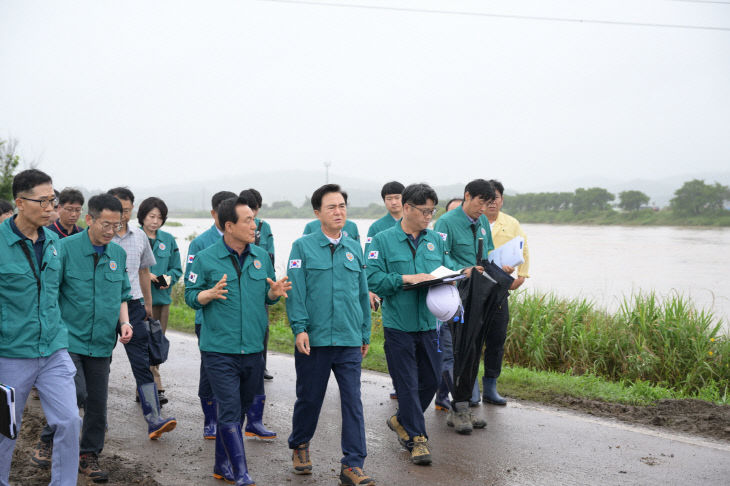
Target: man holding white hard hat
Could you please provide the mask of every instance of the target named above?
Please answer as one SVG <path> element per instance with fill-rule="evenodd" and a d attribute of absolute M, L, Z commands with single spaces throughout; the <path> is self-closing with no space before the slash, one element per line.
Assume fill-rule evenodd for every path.
<path fill-rule="evenodd" d="M 374 236 L 366 254 L 367 275 L 369 289 L 385 299 L 382 309 L 385 342 L 384 347 L 389 371 L 397 393 L 398 412 L 387 420 L 387 424 L 398 436 L 399 442 L 410 451 L 412 462 L 419 465 L 431 464 L 431 454 L 423 414 L 435 395 L 441 373 L 441 357 L 438 351 L 437 319 L 427 306 L 428 290 L 424 287 L 411 290 L 404 289 L 404 285 L 418 284 L 436 278 L 429 273 L 442 266 L 451 267 L 451 260 L 444 247 L 444 241 L 437 233 L 427 228 L 433 216 L 438 199 L 435 191 L 427 184 L 414 184 L 405 188 L 402 195 L 403 207 L 403 218 L 398 224 Z M 435 298 L 442 291 L 435 291 L 432 304 L 433 310 L 447 312 L 450 306 Z"/>

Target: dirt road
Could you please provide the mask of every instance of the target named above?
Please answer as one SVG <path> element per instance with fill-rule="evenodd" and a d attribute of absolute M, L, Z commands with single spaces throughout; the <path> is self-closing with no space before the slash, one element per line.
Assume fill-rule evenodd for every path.
<path fill-rule="evenodd" d="M 433 450 L 433 465 L 429 467 L 414 466 L 384 422 L 395 410 L 396 403 L 388 398 L 390 378 L 382 373 L 363 372 L 363 395 L 369 456 L 364 469 L 383 485 L 428 485 L 663 484 L 730 484 L 730 443 L 668 432 L 664 429 L 636 426 L 565 410 L 512 401 L 507 407 L 482 406 L 473 410 L 487 418 L 488 427 L 469 436 L 458 436 L 445 423 L 445 414 L 431 409 L 427 412 L 427 425 Z M 110 387 L 107 441 L 102 464 L 112 469 L 111 484 L 223 485 L 211 477 L 214 443 L 202 439 L 202 416 L 197 395 L 199 354 L 194 336 L 170 331 L 171 357 L 161 370 L 171 401 L 162 411 L 177 418 L 178 428 L 155 443 L 146 439 L 146 425 L 134 397 L 134 383 L 127 358 L 121 346 L 115 350 Z M 315 474 L 307 478 L 290 474 L 291 455 L 286 443 L 295 397 L 294 358 L 284 355 L 269 355 L 269 367 L 276 379 L 266 384 L 267 396 L 265 423 L 280 434 L 273 442 L 246 440 L 246 449 L 250 472 L 259 485 L 337 485 L 340 453 L 340 409 L 336 383 L 332 377 L 316 435 L 310 445 Z M 35 439 L 25 437 L 17 452 L 13 475 L 17 484 L 35 484 L 47 480 L 47 474 L 25 466 L 27 448 Z M 25 430 L 37 430 L 38 401 L 35 401 Z"/>

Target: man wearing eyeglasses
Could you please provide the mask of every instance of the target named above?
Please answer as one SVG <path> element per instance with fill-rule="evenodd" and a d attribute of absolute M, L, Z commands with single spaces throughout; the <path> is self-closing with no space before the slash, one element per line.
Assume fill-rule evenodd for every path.
<path fill-rule="evenodd" d="M 436 192 L 427 184 L 411 184 L 402 193 L 403 215 L 400 223 L 374 236 L 366 256 L 368 283 L 371 290 L 384 298 L 382 311 L 385 342 L 384 347 L 388 368 L 396 390 L 398 403 L 398 412 L 387 420 L 387 426 L 397 434 L 399 443 L 410 451 L 412 463 L 419 465 L 429 465 L 432 461 L 424 417 L 424 413 L 436 393 L 441 372 L 441 358 L 438 350 L 437 321 L 426 305 L 427 288 L 404 290 L 404 284 L 414 284 L 433 279 L 431 272 L 442 265 L 450 269 L 452 265 L 441 237 L 434 231 L 427 229 L 435 212 L 438 199 Z"/>
<path fill-rule="evenodd" d="M 111 358 L 117 335 L 117 321 L 121 322 L 119 341 L 126 345 L 132 337 L 132 327 L 129 323 L 127 303 L 131 298 L 129 281 L 126 272 L 126 252 L 111 241 L 120 225 L 122 206 L 116 198 L 107 194 L 100 194 L 89 199 L 89 212 L 86 217 L 87 230 L 64 239 L 59 245 L 61 260 L 61 275 L 59 281 L 59 304 L 61 316 L 69 335 L 69 353 L 77 371 L 75 377 L 77 402 L 84 412 L 79 461 L 79 471 L 91 481 L 98 483 L 108 481 L 108 473 L 100 468 L 98 457 L 104 446 L 109 375 Z M 55 431 L 49 426 L 45 426 L 31 460 L 41 466 L 46 465 Z"/>
<path fill-rule="evenodd" d="M 47 228 L 56 199 L 50 176 L 38 170 L 32 169 L 18 173 L 13 180 L 12 189 L 18 214 L 0 224 L 0 293 L 0 381 L 15 389 L 15 414 L 19 433 L 25 403 L 32 387 L 36 385 L 48 424 L 55 432 L 52 460 L 52 484 L 67 486 L 76 485 L 78 464 L 80 420 L 77 407 L 74 380 L 76 369 L 68 353 L 68 335 L 58 307 L 61 262 L 57 236 Z M 15 441 L 0 434 L 0 485 L 7 486 Z"/>
<path fill-rule="evenodd" d="M 84 202 L 84 196 L 79 190 L 71 188 L 66 188 L 60 192 L 58 199 L 59 201 L 57 212 L 59 217 L 47 227 L 58 235 L 62 239 L 82 231 L 76 224 L 80 216 Z"/>
<path fill-rule="evenodd" d="M 127 255 L 126 268 L 131 287 L 132 299 L 128 301 L 129 320 L 133 329 L 132 339 L 124 345 L 136 383 L 138 394 L 145 420 L 148 424 L 148 437 L 154 440 L 175 428 L 177 421 L 173 418 L 162 418 L 160 414 L 160 400 L 153 375 L 150 369 L 149 346 L 149 332 L 144 321 L 152 317 L 152 306 L 150 273 L 149 268 L 156 263 L 146 235 L 141 228 L 128 224 L 132 214 L 134 195 L 128 188 L 119 187 L 108 190 L 108 194 L 114 196 L 120 201 L 122 208 L 121 225 L 117 230 L 112 241 L 122 247 Z"/>

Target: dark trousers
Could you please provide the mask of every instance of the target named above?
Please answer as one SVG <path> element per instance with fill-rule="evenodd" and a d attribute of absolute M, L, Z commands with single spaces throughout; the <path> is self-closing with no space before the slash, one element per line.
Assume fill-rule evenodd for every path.
<path fill-rule="evenodd" d="M 504 350 L 504 345 L 506 337 L 509 320 L 508 295 L 506 295 L 501 303 L 496 306 L 492 319 L 490 320 L 485 339 L 486 344 L 484 354 L 484 378 L 498 378 L 501 372 Z"/>
<path fill-rule="evenodd" d="M 214 398 L 214 396 L 202 359 L 202 352 L 201 355 L 201 359 L 199 377 L 198 397 L 202 399 L 207 400 Z M 197 323 L 195 325 L 195 332 L 198 339 L 198 345 L 200 341 L 200 336 L 201 324 Z"/>
<path fill-rule="evenodd" d="M 362 356 L 360 347 L 326 346 L 324 347 L 311 347 L 309 356 L 295 350 L 296 388 L 297 399 L 294 406 L 292 422 L 292 432 L 288 440 L 289 448 L 293 449 L 299 445 L 310 441 L 315 432 L 331 372 L 333 371 L 338 384 L 341 404 L 342 427 L 341 432 L 342 464 L 352 467 L 362 467 L 367 454 L 360 383 Z"/>
<path fill-rule="evenodd" d="M 385 327 L 384 332 L 385 339 L 384 348 L 389 372 L 392 378 L 398 398 L 398 408 L 397 415 L 398 421 L 405 429 L 411 438 L 422 435 L 427 437 L 424 417 L 424 413 L 433 399 L 436 392 L 441 374 L 442 358 L 438 350 L 438 336 L 436 330 L 417 332 L 407 332 Z"/>
<path fill-rule="evenodd" d="M 245 413 L 249 408 L 263 381 L 263 374 L 264 366 L 262 353 L 244 354 L 231 354 L 201 351 L 202 361 L 218 406 L 218 423 L 223 425 L 240 424 Z"/>
<path fill-rule="evenodd" d="M 137 386 L 138 387 L 146 383 L 154 382 L 154 376 L 150 370 L 149 347 L 149 332 L 145 324 L 146 312 L 141 299 L 127 301 L 128 305 L 129 319 L 133 329 L 133 336 L 129 343 L 124 345 Z"/>
<path fill-rule="evenodd" d="M 103 449 L 105 437 L 108 384 L 111 357 L 92 357 L 69 353 L 77 371 L 74 377 L 78 407 L 84 409 L 84 414 L 79 454 L 90 453 L 100 454 Z M 55 430 L 46 424 L 41 434 L 41 439 L 45 442 L 52 442 Z"/>

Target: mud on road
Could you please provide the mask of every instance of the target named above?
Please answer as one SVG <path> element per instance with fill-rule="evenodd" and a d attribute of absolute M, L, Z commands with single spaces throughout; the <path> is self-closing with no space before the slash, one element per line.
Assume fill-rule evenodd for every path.
<path fill-rule="evenodd" d="M 610 418 L 626 422 L 667 429 L 730 442 L 730 406 L 713 404 L 699 400 L 660 400 L 652 406 L 634 406 L 561 396 L 546 402 L 551 405 L 561 406 L 596 416 Z"/>

